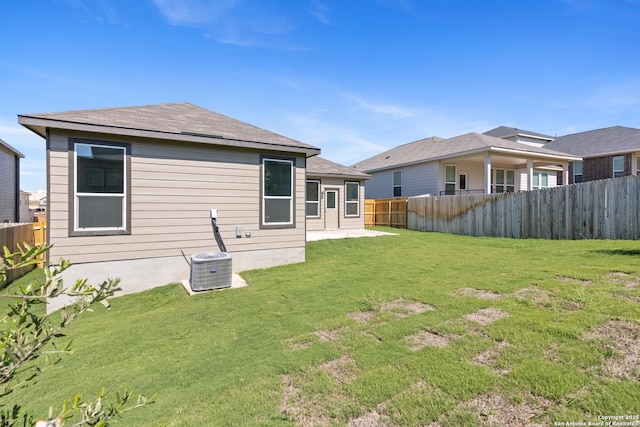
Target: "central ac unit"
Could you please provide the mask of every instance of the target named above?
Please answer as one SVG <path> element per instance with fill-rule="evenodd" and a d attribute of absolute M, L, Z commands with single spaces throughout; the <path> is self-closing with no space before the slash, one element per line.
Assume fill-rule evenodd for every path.
<path fill-rule="evenodd" d="M 232 259 L 231 255 L 225 252 L 209 252 L 191 255 L 190 287 L 194 291 L 201 291 L 226 288 L 232 286 Z"/>

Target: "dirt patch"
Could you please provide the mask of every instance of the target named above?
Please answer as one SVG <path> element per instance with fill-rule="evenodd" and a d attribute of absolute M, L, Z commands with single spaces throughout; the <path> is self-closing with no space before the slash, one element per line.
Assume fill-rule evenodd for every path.
<path fill-rule="evenodd" d="M 375 316 L 376 312 L 374 311 L 360 311 L 356 312 L 352 312 L 347 314 L 347 316 L 359 322 L 360 323 L 367 323 Z"/>
<path fill-rule="evenodd" d="M 617 321 L 611 321 L 602 325 L 595 330 L 584 335 L 586 339 L 602 341 L 602 346 L 608 356 L 603 359 L 603 375 L 640 381 L 640 325 L 627 322 Z"/>
<path fill-rule="evenodd" d="M 325 372 L 335 383 L 340 385 L 351 382 L 356 379 L 357 373 L 357 365 L 354 359 L 349 356 L 344 356 L 342 357 L 325 363 L 319 366 L 319 369 Z"/>
<path fill-rule="evenodd" d="M 482 309 L 476 312 L 465 315 L 463 318 L 478 323 L 482 325 L 487 325 L 496 321 L 502 318 L 510 316 L 510 314 L 501 311 L 495 308 L 488 308 Z"/>
<path fill-rule="evenodd" d="M 551 405 L 551 401 L 541 398 L 530 398 L 521 403 L 517 404 L 510 402 L 504 397 L 498 394 L 489 394 L 480 396 L 470 401 L 459 405 L 458 409 L 471 411 L 477 415 L 483 425 L 488 425 L 492 426 L 496 425 L 536 426 L 542 426 L 543 424 L 537 423 L 536 418 L 543 414 Z"/>
<path fill-rule="evenodd" d="M 304 397 L 301 389 L 295 384 L 290 375 L 286 374 L 283 377 L 283 402 L 281 406 L 281 411 L 291 420 L 295 422 L 296 426 L 304 427 L 321 426 L 326 426 L 330 425 L 330 419 L 323 413 L 324 403 L 310 397 Z"/>
<path fill-rule="evenodd" d="M 494 370 L 499 374 L 503 376 L 509 373 L 509 369 L 498 369 L 498 360 L 497 360 L 504 348 L 510 345 L 507 341 L 501 341 L 494 347 L 484 352 L 480 353 L 475 357 L 474 356 L 473 362 L 477 364 L 486 366 Z"/>
<path fill-rule="evenodd" d="M 368 412 L 360 417 L 350 420 L 347 426 L 350 427 L 379 427 L 392 426 L 392 424 L 389 416 L 379 413 L 378 410 Z"/>
<path fill-rule="evenodd" d="M 428 346 L 437 347 L 444 347 L 449 346 L 454 339 L 434 331 L 428 330 L 424 330 L 408 337 L 409 342 L 411 343 L 410 348 L 411 350 L 416 351 Z"/>
<path fill-rule="evenodd" d="M 535 286 L 528 286 L 530 287 L 523 288 L 516 291 L 512 294 L 515 298 L 525 300 L 529 300 L 533 301 L 539 305 L 544 305 L 549 303 L 550 297 L 548 291 L 539 288 Z"/>
<path fill-rule="evenodd" d="M 505 296 L 502 294 L 484 290 L 480 290 L 472 288 L 463 288 L 457 290 L 454 295 L 456 296 L 471 297 L 482 299 L 497 300 L 502 298 Z"/>
<path fill-rule="evenodd" d="M 401 298 L 399 299 L 393 300 L 386 303 L 381 307 L 381 310 L 395 313 L 397 317 L 402 318 L 422 313 L 426 311 L 432 311 L 436 309 L 428 304 L 420 303 L 421 302 L 406 300 Z"/>
<path fill-rule="evenodd" d="M 556 276 L 556 280 L 563 282 L 575 283 L 580 284 L 586 286 L 592 285 L 592 281 L 588 280 L 580 279 L 572 277 L 562 276 Z"/>
<path fill-rule="evenodd" d="M 624 284 L 626 289 L 630 290 L 637 289 L 640 284 L 640 277 L 626 273 L 622 272 L 617 272 L 613 271 L 615 272 L 610 272 L 605 275 L 604 278 L 609 281 L 615 283 Z"/>

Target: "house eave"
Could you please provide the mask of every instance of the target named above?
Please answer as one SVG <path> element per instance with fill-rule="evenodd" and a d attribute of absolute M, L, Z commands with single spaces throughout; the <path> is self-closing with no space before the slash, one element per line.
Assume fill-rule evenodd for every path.
<path fill-rule="evenodd" d="M 307 157 L 320 155 L 321 149 L 313 147 L 299 147 L 255 141 L 250 141 L 227 138 L 213 135 L 208 135 L 186 132 L 179 133 L 142 129 L 81 123 L 67 121 L 43 119 L 26 115 L 18 115 L 18 122 L 26 128 L 46 139 L 46 128 L 115 135 L 132 137 L 147 138 L 205 144 L 232 147 L 293 153 L 303 153 Z"/>

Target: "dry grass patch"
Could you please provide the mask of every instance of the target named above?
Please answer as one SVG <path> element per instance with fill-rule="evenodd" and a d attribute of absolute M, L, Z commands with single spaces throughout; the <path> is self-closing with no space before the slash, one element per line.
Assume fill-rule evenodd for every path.
<path fill-rule="evenodd" d="M 621 321 L 611 321 L 602 325 L 597 329 L 586 334 L 585 339 L 602 341 L 604 349 L 610 356 L 603 359 L 603 375 L 640 381 L 640 325 Z"/>
<path fill-rule="evenodd" d="M 340 328 L 333 330 L 328 331 L 322 330 L 317 330 L 313 333 L 319 338 L 320 341 L 325 342 L 333 342 L 338 340 L 342 335 L 347 328 Z"/>
<path fill-rule="evenodd" d="M 319 369 L 324 372 L 337 384 L 342 385 L 354 381 L 357 376 L 357 365 L 354 359 L 349 356 L 342 356 L 341 358 L 329 361 L 319 366 Z"/>
<path fill-rule="evenodd" d="M 367 323 L 375 316 L 376 312 L 372 311 L 359 311 L 355 312 L 352 312 L 347 314 L 347 316 L 353 319 L 362 324 Z"/>
<path fill-rule="evenodd" d="M 454 294 L 454 296 L 472 297 L 481 299 L 496 300 L 503 298 L 504 294 L 484 290 L 480 290 L 472 288 L 463 288 L 457 290 Z"/>
<path fill-rule="evenodd" d="M 444 335 L 437 332 L 425 329 L 415 334 L 406 338 L 411 342 L 410 348 L 412 351 L 416 351 L 428 346 L 435 347 L 444 347 L 449 346 L 453 339 L 453 338 Z"/>
<path fill-rule="evenodd" d="M 544 425 L 537 422 L 537 418 L 541 417 L 547 409 L 551 406 L 552 402 L 543 398 L 535 398 L 531 397 L 520 403 L 513 403 L 500 394 L 490 394 L 480 396 L 468 402 L 463 402 L 457 409 L 470 411 L 476 414 L 483 425 L 494 426 L 512 425 L 533 427 Z"/>
<path fill-rule="evenodd" d="M 626 273 L 613 271 L 608 273 L 604 276 L 606 280 L 615 283 L 624 284 L 626 289 L 630 290 L 637 289 L 640 283 L 640 277 Z"/>
<path fill-rule="evenodd" d="M 380 409 L 372 411 L 366 413 L 360 417 L 350 420 L 347 426 L 350 427 L 378 427 L 393 426 L 389 416 L 382 413 L 380 413 Z"/>
<path fill-rule="evenodd" d="M 464 319 L 472 321 L 478 323 L 482 325 L 487 325 L 496 321 L 502 318 L 510 316 L 510 314 L 503 312 L 498 309 L 491 307 L 483 309 L 476 312 L 468 314 L 463 316 Z"/>
<path fill-rule="evenodd" d="M 475 356 L 473 362 L 480 365 L 486 366 L 497 372 L 498 374 L 503 376 L 508 374 L 510 370 L 500 370 L 496 367 L 498 366 L 497 360 L 504 348 L 510 345 L 507 341 L 501 341 L 494 347 Z"/>
<path fill-rule="evenodd" d="M 381 307 L 382 311 L 386 311 L 396 313 L 397 317 L 402 318 L 407 317 L 411 315 L 416 315 L 428 311 L 432 311 L 436 309 L 428 304 L 420 303 L 421 302 L 406 300 L 401 298 L 399 299 L 393 300 L 386 303 Z"/>

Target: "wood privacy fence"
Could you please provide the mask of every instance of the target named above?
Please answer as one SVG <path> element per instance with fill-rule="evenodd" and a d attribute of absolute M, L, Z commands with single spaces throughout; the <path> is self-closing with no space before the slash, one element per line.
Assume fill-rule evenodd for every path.
<path fill-rule="evenodd" d="M 407 228 L 414 230 L 443 232 L 476 236 L 526 238 L 567 239 L 630 239 L 635 240 L 640 238 L 640 176 L 629 176 L 621 178 L 602 180 L 527 192 L 483 195 L 443 196 L 433 197 L 413 197 L 409 199 Z"/>
<path fill-rule="evenodd" d="M 407 204 L 408 198 L 379 199 L 365 199 L 365 226 L 381 225 L 399 228 L 407 228 Z"/>
<path fill-rule="evenodd" d="M 36 244 L 44 244 L 46 241 L 46 218 L 41 217 L 37 223 L 14 224 L 0 227 L 0 254 L 4 254 L 2 249 L 5 245 L 12 252 L 17 250 L 17 244 L 21 245 L 25 242 L 31 245 Z M 7 277 L 7 283 L 9 283 L 37 267 L 33 265 L 8 272 Z"/>

